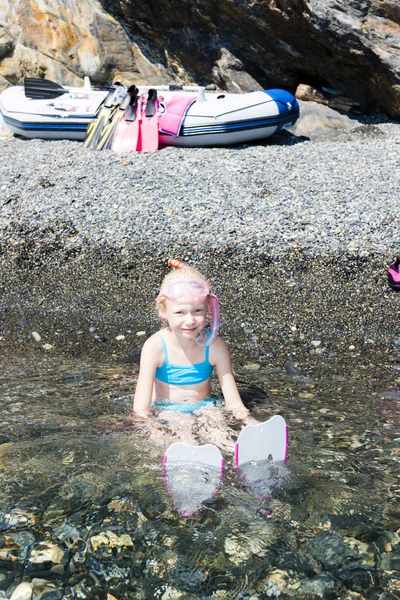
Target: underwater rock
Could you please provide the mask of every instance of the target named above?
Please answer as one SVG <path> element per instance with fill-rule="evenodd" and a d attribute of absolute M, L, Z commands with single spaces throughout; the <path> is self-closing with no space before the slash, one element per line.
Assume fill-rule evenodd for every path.
<path fill-rule="evenodd" d="M 377 577 L 374 571 L 355 562 L 346 565 L 342 568 L 334 571 L 334 575 L 341 580 L 348 589 L 365 594 L 365 592 L 375 587 Z"/>
<path fill-rule="evenodd" d="M 178 600 L 182 598 L 183 597 L 183 593 L 173 588 L 168 586 L 165 591 L 162 597 L 161 596 L 161 600 Z"/>
<path fill-rule="evenodd" d="M 278 569 L 276 569 L 270 573 L 267 580 L 265 582 L 262 590 L 265 595 L 269 598 L 278 598 L 286 588 L 286 579 L 289 574 L 285 571 Z"/>
<path fill-rule="evenodd" d="M 24 509 L 20 507 L 16 507 L 8 512 L 0 513 L 0 531 L 12 530 L 25 528 L 36 523 L 37 519 L 37 515 L 35 510 Z"/>
<path fill-rule="evenodd" d="M 385 553 L 381 555 L 382 560 L 381 561 L 381 568 L 386 570 L 395 571 L 400 571 L 400 551 L 395 552 Z"/>
<path fill-rule="evenodd" d="M 58 589 L 55 584 L 51 583 L 46 580 L 36 578 L 32 580 L 32 587 L 33 593 L 32 600 L 60 600 L 63 598 L 63 594 L 62 590 Z"/>
<path fill-rule="evenodd" d="M 10 600 L 31 600 L 32 598 L 32 592 L 33 592 L 31 584 L 26 582 L 22 582 L 24 583 L 19 584 L 12 594 Z"/>
<path fill-rule="evenodd" d="M 80 533 L 78 529 L 66 523 L 56 528 L 53 531 L 54 537 L 60 542 L 66 545 L 68 549 L 69 549 L 76 545 L 77 541 L 80 540 Z"/>
<path fill-rule="evenodd" d="M 127 534 L 122 534 L 121 536 L 117 536 L 114 532 L 110 531 L 105 531 L 96 536 L 91 537 L 89 541 L 90 541 L 93 550 L 97 551 L 100 546 L 105 546 L 110 548 L 121 547 L 119 548 L 125 547 L 123 548 L 133 547 L 133 542 L 131 537 Z"/>
<path fill-rule="evenodd" d="M 23 564 L 28 554 L 30 546 L 34 543 L 35 539 L 34 535 L 29 532 L 17 532 L 19 533 L 4 535 L 0 535 L 0 566 L 9 567 L 16 563 Z"/>
<path fill-rule="evenodd" d="M 302 593 L 307 595 L 307 597 L 318 598 L 325 598 L 330 597 L 335 591 L 336 583 L 334 577 L 330 576 L 331 575 L 325 573 L 321 573 L 313 579 L 307 581 L 303 581 L 300 588 Z"/>
<path fill-rule="evenodd" d="M 346 543 L 338 536 L 325 533 L 315 535 L 307 544 L 305 549 L 318 561 L 323 564 L 325 568 L 334 568 L 342 564 L 349 558 L 357 557 L 357 553 L 348 547 Z"/>
<path fill-rule="evenodd" d="M 230 560 L 236 565 L 239 565 L 245 562 L 253 555 L 261 557 L 265 556 L 267 553 L 267 545 L 266 541 L 255 536 L 251 538 L 241 534 L 236 536 L 232 536 L 225 539 L 224 548 L 225 552 L 229 555 Z"/>
<path fill-rule="evenodd" d="M 58 546 L 50 542 L 41 542 L 33 546 L 27 561 L 26 570 L 29 572 L 44 572 L 48 573 L 54 569 L 52 568 L 59 565 L 63 566 L 67 564 L 69 556 L 68 551 L 64 550 Z M 56 569 L 55 573 L 60 575 L 60 569 Z"/>

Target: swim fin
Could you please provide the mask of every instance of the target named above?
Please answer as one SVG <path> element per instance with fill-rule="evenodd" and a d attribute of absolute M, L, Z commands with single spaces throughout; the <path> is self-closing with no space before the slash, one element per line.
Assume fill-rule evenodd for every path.
<path fill-rule="evenodd" d="M 221 486 L 224 468 L 224 460 L 220 451 L 216 446 L 209 444 L 202 446 L 194 446 L 183 443 L 174 443 L 166 451 L 163 463 L 163 481 L 166 489 L 171 497 L 175 507 L 182 516 L 191 516 L 201 508 L 203 502 L 215 496 Z"/>
<path fill-rule="evenodd" d="M 93 121 L 87 128 L 86 137 L 83 145 L 87 148 L 96 148 L 103 131 L 104 127 L 108 121 L 116 106 L 118 106 L 126 92 L 124 87 L 118 81 L 109 92 L 104 100 L 100 105 Z"/>
<path fill-rule="evenodd" d="M 112 149 L 113 140 L 115 135 L 118 124 L 122 118 L 126 109 L 130 102 L 132 97 L 138 95 L 138 90 L 135 85 L 131 85 L 127 90 L 127 94 L 121 102 L 114 109 L 110 115 L 109 118 L 102 131 L 101 136 L 96 147 L 99 150 Z"/>
<path fill-rule="evenodd" d="M 158 150 L 159 146 L 158 115 L 158 106 L 157 89 L 149 89 L 146 103 L 144 113 L 142 116 L 141 127 L 141 139 L 142 143 L 141 148 L 141 152 L 152 152 Z"/>
<path fill-rule="evenodd" d="M 136 94 L 132 94 L 128 105 L 125 109 L 124 113 L 117 125 L 112 145 L 112 150 L 119 153 L 137 151 L 141 149 L 141 141 L 140 136 L 141 132 L 140 121 L 141 123 L 142 98 L 138 98 Z"/>
<path fill-rule="evenodd" d="M 286 461 L 288 454 L 288 427 L 283 417 L 279 415 L 275 415 L 266 422 L 255 425 L 247 425 L 240 433 L 235 448 L 235 467 L 254 461 L 268 461 L 271 456 L 274 461 Z"/>

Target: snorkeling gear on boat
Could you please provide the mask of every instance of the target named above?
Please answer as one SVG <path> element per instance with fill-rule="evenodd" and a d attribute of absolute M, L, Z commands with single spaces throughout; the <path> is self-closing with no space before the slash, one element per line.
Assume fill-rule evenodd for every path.
<path fill-rule="evenodd" d="M 128 89 L 125 96 L 122 99 L 119 104 L 115 106 L 103 128 L 97 144 L 96 149 L 101 150 L 110 149 L 108 150 L 114 149 L 113 143 L 120 123 L 124 116 L 131 101 L 131 98 L 136 98 L 138 93 L 138 89 L 135 85 L 131 85 Z"/>
<path fill-rule="evenodd" d="M 203 301 L 206 297 L 210 297 L 211 313 L 211 317 L 210 334 L 208 334 L 208 330 L 204 329 L 195 340 L 200 346 L 209 346 L 216 340 L 220 324 L 219 300 L 216 295 L 211 292 L 207 281 L 199 278 L 176 278 L 168 281 L 166 285 L 162 288 L 158 297 L 159 298 L 164 296 L 173 302 L 178 303 L 190 303 L 197 304 Z M 176 259 L 169 259 L 168 265 L 179 269 L 188 267 L 188 265 Z"/>
<path fill-rule="evenodd" d="M 111 118 L 117 108 L 126 95 L 126 88 L 118 82 L 116 82 L 106 97 L 100 105 L 93 121 L 88 127 L 83 146 L 87 148 L 97 148 L 105 127 Z"/>
<path fill-rule="evenodd" d="M 388 281 L 389 285 L 393 290 L 400 291 L 400 257 L 396 257 L 389 266 L 387 271 L 388 277 Z"/>

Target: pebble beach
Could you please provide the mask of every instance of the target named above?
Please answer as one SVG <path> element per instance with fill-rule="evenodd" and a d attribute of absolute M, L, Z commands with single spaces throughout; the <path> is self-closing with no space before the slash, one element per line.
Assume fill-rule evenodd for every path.
<path fill-rule="evenodd" d="M 21 240 L 66 232 L 64 242 L 67 246 L 106 245 L 129 248 L 139 244 L 148 250 L 150 256 L 173 246 L 198 252 L 215 251 L 229 247 L 238 253 L 263 251 L 276 258 L 294 247 L 313 257 L 351 253 L 361 256 L 377 253 L 388 258 L 397 250 L 398 238 L 397 214 L 400 183 L 400 124 L 382 123 L 355 127 L 355 133 L 342 135 L 332 140 L 313 141 L 293 136 L 275 136 L 263 144 L 228 148 L 165 149 L 153 154 L 122 154 L 89 150 L 77 142 L 9 139 L 1 141 L 0 192 L 1 214 L 1 243 L 15 245 Z"/>
<path fill-rule="evenodd" d="M 304 336 L 338 335 L 337 329 L 369 339 L 390 333 L 397 324 L 397 295 L 387 287 L 386 266 L 398 251 L 398 191 L 400 187 L 400 124 L 377 118 L 347 120 L 351 127 L 320 132 L 307 137 L 285 130 L 260 144 L 226 148 L 165 148 L 153 154 L 120 154 L 85 149 L 80 142 L 11 139 L 1 139 L 0 192 L 1 217 L 0 229 L 2 300 L 10 315 L 26 309 L 47 323 L 63 315 L 63 323 L 86 319 L 84 326 L 102 321 L 105 329 L 112 323 L 112 337 L 134 322 L 134 330 L 151 331 L 157 324 L 153 308 L 154 297 L 161 278 L 165 275 L 167 258 L 173 256 L 197 266 L 207 274 L 222 299 L 230 331 L 286 331 L 290 326 L 310 333 Z"/>

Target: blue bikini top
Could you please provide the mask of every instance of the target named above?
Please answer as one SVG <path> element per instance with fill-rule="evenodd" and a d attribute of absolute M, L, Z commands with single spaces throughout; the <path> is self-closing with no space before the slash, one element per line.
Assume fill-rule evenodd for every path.
<path fill-rule="evenodd" d="M 164 364 L 156 369 L 155 379 L 173 385 L 195 385 L 207 380 L 210 378 L 214 368 L 209 361 L 209 346 L 205 346 L 205 360 L 201 363 L 186 365 L 175 365 L 168 362 L 168 356 L 166 344 L 164 339 L 160 332 L 156 333 L 160 337 L 164 354 Z"/>

